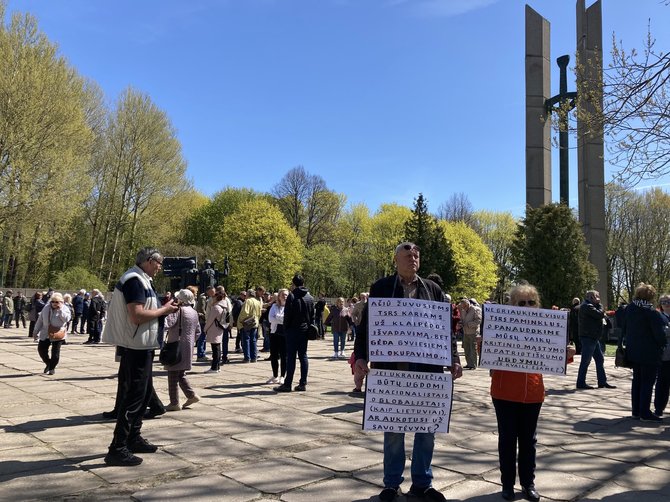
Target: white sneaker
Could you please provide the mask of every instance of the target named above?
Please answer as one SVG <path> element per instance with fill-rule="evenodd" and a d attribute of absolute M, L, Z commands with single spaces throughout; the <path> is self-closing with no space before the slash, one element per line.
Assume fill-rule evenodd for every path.
<path fill-rule="evenodd" d="M 339 358 L 346 358 L 344 351 L 340 351 L 339 354 Z"/>
<path fill-rule="evenodd" d="M 282 376 L 280 376 L 278 380 L 279 385 L 280 384 L 283 384 L 284 382 L 284 377 Z"/>
<path fill-rule="evenodd" d="M 339 357 L 338 353 L 336 350 L 333 354 L 332 358 L 334 359 L 338 359 Z"/>
<path fill-rule="evenodd" d="M 211 368 L 207 370 L 203 373 L 219 373 L 220 370 L 213 369 L 212 370 Z"/>
<path fill-rule="evenodd" d="M 280 383 L 278 378 L 273 376 L 274 377 L 269 378 L 266 382 L 266 384 L 275 384 Z"/>

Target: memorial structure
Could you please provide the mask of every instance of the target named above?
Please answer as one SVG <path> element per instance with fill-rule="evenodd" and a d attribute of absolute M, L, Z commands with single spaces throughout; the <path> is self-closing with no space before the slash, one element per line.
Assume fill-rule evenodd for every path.
<path fill-rule="evenodd" d="M 588 257 L 598 272 L 598 281 L 594 288 L 601 292 L 603 304 L 607 304 L 607 268 L 604 183 L 604 152 L 603 129 L 590 119 L 587 126 L 583 119 L 588 116 L 593 117 L 592 111 L 603 104 L 585 100 L 575 100 L 577 93 L 569 93 L 562 77 L 560 93 L 551 98 L 550 22 L 527 5 L 525 13 L 526 39 L 525 71 L 526 81 L 526 204 L 534 208 L 552 202 L 551 149 L 551 114 L 553 105 L 570 100 L 575 101 L 578 110 L 577 139 L 579 220 L 590 252 Z M 578 0 L 576 5 L 577 63 L 580 68 L 577 78 L 577 88 L 602 101 L 602 13 L 601 0 L 595 2 L 587 8 L 584 0 Z M 568 203 L 567 131 L 561 131 L 561 184 L 561 201 Z M 558 59 L 563 75 L 568 61 L 563 56 Z"/>

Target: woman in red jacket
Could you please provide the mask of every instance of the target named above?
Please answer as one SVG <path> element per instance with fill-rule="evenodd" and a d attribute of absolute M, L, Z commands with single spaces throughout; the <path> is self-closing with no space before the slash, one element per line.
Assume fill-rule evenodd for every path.
<path fill-rule="evenodd" d="M 523 497 L 532 502 L 540 501 L 540 497 L 534 485 L 536 450 L 536 432 L 539 415 L 545 392 L 542 375 L 537 373 L 529 373 L 500 370 L 491 370 L 491 396 L 496 412 L 499 433 L 498 448 L 502 487 L 502 497 L 506 500 L 515 500 L 514 486 L 516 479 L 517 447 L 518 444 L 518 470 Z M 528 284 L 515 286 L 510 292 L 510 305 L 540 308 L 539 295 L 536 288 Z M 568 347 L 568 359 L 574 355 L 574 348 Z"/>

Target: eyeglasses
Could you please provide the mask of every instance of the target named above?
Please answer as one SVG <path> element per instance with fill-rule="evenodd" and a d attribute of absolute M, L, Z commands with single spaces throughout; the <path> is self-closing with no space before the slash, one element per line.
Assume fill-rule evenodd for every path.
<path fill-rule="evenodd" d="M 670 304 L 670 300 L 662 300 L 660 303 L 663 305 L 668 305 Z"/>
<path fill-rule="evenodd" d="M 159 264 L 160 265 L 162 265 L 163 261 L 162 259 L 152 258 L 151 259 L 151 260 Z"/>
<path fill-rule="evenodd" d="M 536 305 L 536 301 L 534 300 L 521 300 L 517 302 L 517 306 L 526 306 L 526 305 L 530 306 L 534 306 Z"/>
<path fill-rule="evenodd" d="M 60 304 L 63 302 L 55 300 L 54 301 L 50 301 L 51 304 Z"/>

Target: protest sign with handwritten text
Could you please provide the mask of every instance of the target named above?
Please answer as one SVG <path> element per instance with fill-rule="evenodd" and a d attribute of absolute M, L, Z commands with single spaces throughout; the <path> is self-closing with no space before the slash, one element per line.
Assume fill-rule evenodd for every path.
<path fill-rule="evenodd" d="M 484 368 L 523 372 L 541 373 L 551 375 L 565 375 L 567 355 L 567 332 L 568 312 L 564 311 L 492 304 L 484 304 L 483 314 L 484 322 L 482 333 L 482 344 L 480 366 Z"/>
<path fill-rule="evenodd" d="M 451 366 L 451 303 L 405 298 L 369 298 L 368 303 L 369 324 L 368 328 L 369 362 L 411 362 L 447 366 Z"/>
<path fill-rule="evenodd" d="M 373 369 L 367 375 L 363 430 L 405 433 L 428 432 L 448 432 L 452 404 L 453 382 L 451 373 L 431 373 Z"/>

